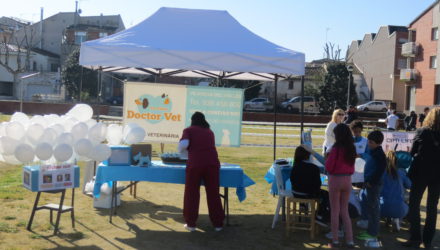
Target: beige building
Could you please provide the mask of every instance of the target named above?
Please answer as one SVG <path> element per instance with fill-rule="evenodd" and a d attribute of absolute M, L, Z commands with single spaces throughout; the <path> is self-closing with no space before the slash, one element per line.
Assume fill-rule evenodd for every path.
<path fill-rule="evenodd" d="M 14 30 L 14 35 L 19 41 L 26 37 L 29 42 L 22 48 L 31 47 L 33 52 L 28 71 L 31 72 L 40 72 L 40 76 L 32 79 L 39 82 L 47 72 L 57 73 L 55 75 L 51 74 L 47 77 L 48 81 L 43 81 L 54 84 L 56 84 L 50 87 L 46 84 L 37 88 L 41 90 L 57 89 L 60 93 L 60 77 L 59 77 L 62 65 L 68 55 L 84 41 L 91 40 L 106 36 L 125 29 L 123 22 L 120 15 L 80 16 L 78 12 L 61 12 L 32 24 L 21 25 L 14 23 L 14 19 L 8 18 L 0 18 L 5 24 L 1 27 L 9 27 L 8 30 Z M 12 95 L 19 100 L 18 90 L 19 84 L 13 87 L 13 76 L 2 67 L 0 67 L 0 94 Z M 107 86 L 115 85 L 113 78 L 105 76 L 103 78 L 104 91 L 104 96 L 113 94 L 113 89 Z M 32 96 L 38 95 L 37 91 L 27 91 Z M 52 94 L 50 91 L 42 91 L 41 95 Z M 39 85 L 30 83 L 31 79 L 29 79 L 28 86 Z M 9 31 L 8 35 L 12 34 Z"/>
<path fill-rule="evenodd" d="M 279 80 L 277 87 L 277 101 L 279 105 L 282 102 L 301 95 L 301 77 L 295 77 L 289 80 Z M 317 60 L 310 63 L 307 63 L 305 68 L 304 87 L 312 85 L 315 87 L 323 83 L 323 78 L 322 78 L 325 73 L 325 64 L 327 61 L 327 59 L 323 59 L 321 60 Z M 260 96 L 268 97 L 271 101 L 274 101 L 274 93 L 275 89 L 273 80 L 270 82 L 263 82 L 260 92 Z"/>
<path fill-rule="evenodd" d="M 21 85 L 23 81 L 28 82 L 37 81 L 42 84 L 51 83 L 51 87 L 45 87 L 45 91 L 41 94 L 59 94 L 60 88 L 59 56 L 55 54 L 39 49 L 33 49 L 29 55 L 29 61 L 28 68 L 22 73 L 18 74 L 16 81 L 17 83 L 14 87 L 14 75 L 5 68 L 0 65 L 0 96 L 7 97 L 15 96 L 17 99 L 21 99 L 21 93 L 27 92 L 35 94 L 35 90 L 27 91 Z M 18 54 L 18 48 L 14 45 L 8 45 L 9 54 L 8 59 L 8 65 L 14 71 L 18 69 L 17 59 L 19 56 L 22 63 L 22 69 L 27 59 L 24 51 Z M 4 49 L 0 49 L 0 60 L 5 63 L 5 56 Z M 37 76 L 38 71 L 38 78 L 34 77 L 26 77 L 26 75 L 33 75 Z M 5 47 L 3 43 L 0 47 L 1 48 Z M 26 80 L 21 80 L 24 76 Z M 29 84 L 30 89 L 32 85 L 33 84 Z"/>
<path fill-rule="evenodd" d="M 353 72 L 353 77 L 356 87 L 360 104 L 370 100 L 381 100 L 396 103 L 396 108 L 399 112 L 405 110 L 405 83 L 400 80 L 400 69 L 406 68 L 406 58 L 401 55 L 402 44 L 406 43 L 408 38 L 408 29 L 403 26 L 389 26 L 381 26 L 377 33 L 366 34 L 362 40 L 353 41 L 349 47 L 346 57 L 347 64 L 351 64 L 356 68 Z"/>

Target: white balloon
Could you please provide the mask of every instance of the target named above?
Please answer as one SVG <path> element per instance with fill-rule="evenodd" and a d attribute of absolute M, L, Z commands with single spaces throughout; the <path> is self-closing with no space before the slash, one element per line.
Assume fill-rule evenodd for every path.
<path fill-rule="evenodd" d="M 74 138 L 74 141 L 76 141 L 87 136 L 88 132 L 88 127 L 86 123 L 82 122 L 77 122 L 72 128 L 71 132 Z"/>
<path fill-rule="evenodd" d="M 67 144 L 71 146 L 72 146 L 74 142 L 74 138 L 72 134 L 73 133 L 62 133 L 61 136 L 60 134 L 56 140 L 56 144 Z"/>
<path fill-rule="evenodd" d="M 103 183 L 105 184 L 102 184 L 100 189 L 100 193 L 107 195 L 110 195 L 111 193 L 111 189 L 107 183 Z"/>
<path fill-rule="evenodd" d="M 67 115 L 69 115 L 76 118 L 77 120 L 85 122 L 86 121 L 92 118 L 93 114 L 93 110 L 89 105 L 85 104 L 76 104 L 72 109 L 68 111 Z"/>
<path fill-rule="evenodd" d="M 139 125 L 135 123 L 129 123 L 125 125 L 123 131 L 123 138 L 127 138 L 126 137 L 132 128 L 139 127 Z"/>
<path fill-rule="evenodd" d="M 57 132 L 52 128 L 46 128 L 43 133 L 43 134 L 40 139 L 40 140 L 41 143 L 45 142 L 51 144 L 49 145 L 54 145 L 56 140 L 58 136 L 57 137 Z"/>
<path fill-rule="evenodd" d="M 71 132 L 72 128 L 78 121 L 76 118 L 72 117 L 68 117 L 67 119 L 63 120 L 62 126 L 63 125 L 65 133 L 66 132 Z"/>
<path fill-rule="evenodd" d="M 16 121 L 20 123 L 25 127 L 29 124 L 30 120 L 28 116 L 25 114 L 21 112 L 15 112 L 11 117 L 10 122 Z"/>
<path fill-rule="evenodd" d="M 21 144 L 17 146 L 14 153 L 15 158 L 19 161 L 23 163 L 28 163 L 33 161 L 35 156 L 34 150 L 33 149 L 30 145 L 26 144 Z"/>
<path fill-rule="evenodd" d="M 41 125 L 45 128 L 47 127 L 47 122 L 45 118 L 43 116 L 39 115 L 36 115 L 34 116 L 30 119 L 30 123 L 37 123 Z"/>
<path fill-rule="evenodd" d="M 46 142 L 44 142 L 39 144 L 38 144 L 35 149 L 35 154 L 39 159 L 44 161 L 50 159 L 53 153 L 52 145 Z"/>
<path fill-rule="evenodd" d="M 89 129 L 88 136 L 88 138 L 92 141 L 97 141 L 101 142 L 105 140 L 107 128 L 105 124 L 101 123 L 98 123 Z"/>
<path fill-rule="evenodd" d="M 121 143 L 122 137 L 122 126 L 115 124 L 110 124 L 107 128 L 107 134 L 106 138 L 109 144 L 112 145 L 117 145 Z"/>
<path fill-rule="evenodd" d="M 130 129 L 127 135 L 124 139 L 124 141 L 128 144 L 133 144 L 141 142 L 144 140 L 146 133 L 144 129 L 140 127 L 137 127 Z"/>
<path fill-rule="evenodd" d="M 50 126 L 54 124 L 60 123 L 61 121 L 60 117 L 58 116 L 60 115 L 54 114 L 48 114 L 50 115 L 45 115 L 43 116 L 46 121 L 47 125 Z"/>
<path fill-rule="evenodd" d="M 17 160 L 15 156 L 13 155 L 3 155 L 3 158 L 6 163 L 14 165 L 18 165 L 22 163 L 21 162 Z"/>
<path fill-rule="evenodd" d="M 2 146 L 1 148 L 2 152 L 0 152 L 4 155 L 13 155 L 15 152 L 16 147 L 20 144 L 20 140 L 16 140 L 8 136 L 2 136 L 0 139 Z"/>
<path fill-rule="evenodd" d="M 62 162 L 66 161 L 70 159 L 73 153 L 72 147 L 70 145 L 66 144 L 60 144 L 56 146 L 53 151 L 53 154 L 55 158 L 58 162 Z"/>
<path fill-rule="evenodd" d="M 41 124 L 37 123 L 32 123 L 28 128 L 26 132 L 26 137 L 27 139 L 31 144 L 36 145 L 39 143 L 42 136 L 44 132 L 44 128 Z"/>
<path fill-rule="evenodd" d="M 97 123 L 96 120 L 92 119 L 90 119 L 85 122 L 88 126 L 89 129 L 95 125 Z"/>
<path fill-rule="evenodd" d="M 92 153 L 89 157 L 96 161 L 100 162 L 106 160 L 110 157 L 111 153 L 111 148 L 104 144 L 99 144 L 93 148 Z"/>
<path fill-rule="evenodd" d="M 25 133 L 25 130 L 24 125 L 17 121 L 12 121 L 14 122 L 9 122 L 6 126 L 6 135 L 16 140 L 20 140 L 24 137 Z"/>
<path fill-rule="evenodd" d="M 52 128 L 55 131 L 57 136 L 58 136 L 65 132 L 64 130 L 64 126 L 62 124 L 56 123 L 57 124 L 53 124 L 48 128 Z"/>
<path fill-rule="evenodd" d="M 6 124 L 7 126 L 8 122 L 3 122 L 1 123 L 0 124 L 0 136 L 6 136 Z"/>
<path fill-rule="evenodd" d="M 80 156 L 84 156 L 86 157 L 92 154 L 93 146 L 89 139 L 84 138 L 80 138 L 74 145 L 74 149 L 76 153 Z"/>

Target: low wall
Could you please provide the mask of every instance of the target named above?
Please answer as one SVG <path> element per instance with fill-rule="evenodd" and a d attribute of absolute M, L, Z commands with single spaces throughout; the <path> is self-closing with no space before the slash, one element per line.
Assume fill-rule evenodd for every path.
<path fill-rule="evenodd" d="M 252 112 L 243 112 L 243 121 L 252 121 L 273 122 L 274 120 L 274 113 Z M 304 115 L 304 122 L 307 123 L 327 123 L 330 121 L 331 117 L 328 115 Z M 297 122 L 301 122 L 301 115 L 297 114 L 278 113 L 277 116 L 277 122 L 289 122 L 293 123 Z"/>
<path fill-rule="evenodd" d="M 66 113 L 77 103 L 55 103 L 33 102 L 23 102 L 23 112 L 30 115 L 56 114 L 61 115 Z M 254 112 L 243 112 L 243 121 L 249 121 L 274 122 L 274 113 Z M 15 100 L 0 100 L 0 112 L 4 114 L 12 114 L 15 112 L 20 111 L 20 102 Z M 304 115 L 304 123 L 321 123 L 325 124 L 329 122 L 331 118 L 331 115 Z M 297 114 L 279 113 L 277 115 L 277 122 L 282 122 L 299 123 L 301 120 L 301 115 Z M 101 115 L 109 115 L 109 105 L 88 104 L 94 109 L 94 115 L 100 114 Z M 360 118 L 364 121 L 370 120 L 371 121 L 377 121 L 377 118 L 367 117 Z"/>
<path fill-rule="evenodd" d="M 22 112 L 29 115 L 34 115 L 55 114 L 62 115 L 68 112 L 76 103 L 55 103 L 33 102 L 23 102 L 23 108 Z M 12 114 L 15 112 L 20 111 L 20 101 L 1 100 L 0 103 L 0 112 L 4 114 Z M 101 115 L 108 115 L 109 105 L 88 104 L 93 108 L 94 115 L 100 114 Z"/>

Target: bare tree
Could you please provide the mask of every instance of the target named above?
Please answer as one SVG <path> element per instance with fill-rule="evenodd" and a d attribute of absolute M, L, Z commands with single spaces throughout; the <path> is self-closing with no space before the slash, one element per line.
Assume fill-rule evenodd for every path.
<path fill-rule="evenodd" d="M 326 55 L 326 59 L 330 59 L 335 61 L 339 61 L 341 60 L 340 56 L 341 54 L 341 50 L 338 44 L 337 48 L 335 48 L 335 44 L 333 44 L 329 42 L 330 43 L 326 43 L 324 47 L 324 51 Z"/>
<path fill-rule="evenodd" d="M 13 75 L 13 94 L 16 98 L 20 97 L 18 88 L 18 84 L 19 80 L 18 78 L 19 74 L 30 70 L 30 61 L 32 49 L 36 46 L 35 35 L 35 30 L 31 26 L 27 26 L 22 28 L 25 34 L 19 38 L 17 35 L 15 30 L 13 30 L 7 35 L 4 34 L 1 38 L 0 47 L 0 66 L 6 69 L 9 73 Z"/>

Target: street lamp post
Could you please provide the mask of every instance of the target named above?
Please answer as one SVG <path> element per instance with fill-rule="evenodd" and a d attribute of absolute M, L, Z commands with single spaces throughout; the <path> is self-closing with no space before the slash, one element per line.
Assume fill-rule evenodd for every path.
<path fill-rule="evenodd" d="M 352 82 L 352 77 L 353 67 L 350 65 L 347 66 L 347 70 L 349 73 L 349 77 L 347 91 L 347 106 L 346 104 L 347 111 L 349 109 L 350 105 L 350 89 Z"/>

